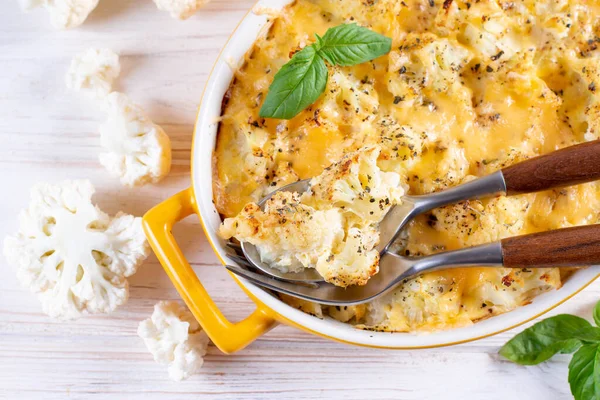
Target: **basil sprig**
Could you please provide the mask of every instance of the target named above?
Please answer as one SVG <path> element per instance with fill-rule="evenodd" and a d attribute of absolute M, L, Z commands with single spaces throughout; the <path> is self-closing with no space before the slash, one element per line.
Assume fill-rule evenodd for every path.
<path fill-rule="evenodd" d="M 316 35 L 316 42 L 296 53 L 278 72 L 275 76 L 265 100 L 259 112 L 259 116 L 265 118 L 291 119 L 317 100 L 325 89 L 328 78 L 328 72 L 325 61 L 331 65 L 348 66 L 356 65 L 371 60 L 388 53 L 391 49 L 391 39 L 355 24 L 344 24 L 328 29 L 323 37 Z"/>
<path fill-rule="evenodd" d="M 572 394 L 576 400 L 600 400 L 600 326 L 600 305 L 599 301 L 594 308 L 593 317 L 597 326 L 593 326 L 586 320 L 577 316 L 564 314 L 551 317 L 537 323 L 514 337 L 500 349 L 500 355 L 518 364 L 525 365 L 534 365 L 547 360 L 557 353 L 574 353 L 569 366 L 569 373 L 568 378 Z"/>

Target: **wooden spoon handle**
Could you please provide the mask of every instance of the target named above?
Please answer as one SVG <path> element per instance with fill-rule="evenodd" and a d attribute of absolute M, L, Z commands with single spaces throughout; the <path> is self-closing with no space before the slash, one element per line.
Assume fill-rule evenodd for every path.
<path fill-rule="evenodd" d="M 576 227 L 556 230 L 509 238 L 501 240 L 503 260 L 504 267 L 545 267 L 568 266 L 580 266 L 600 264 L 600 225 L 595 225 Z"/>
<path fill-rule="evenodd" d="M 506 184 L 508 194 L 528 193 L 578 184 L 600 179 L 600 140 L 590 142 L 568 147 L 555 152 L 528 160 L 506 168 L 502 170 Z"/>

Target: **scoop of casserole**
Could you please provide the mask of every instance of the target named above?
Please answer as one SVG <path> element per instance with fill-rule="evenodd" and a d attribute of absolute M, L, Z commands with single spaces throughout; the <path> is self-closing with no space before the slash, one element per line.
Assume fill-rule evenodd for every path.
<path fill-rule="evenodd" d="M 302 194 L 289 192 L 278 192 L 266 202 L 264 210 L 254 203 L 247 204 L 239 215 L 225 220 L 220 230 L 221 236 L 227 239 L 234 237 L 239 240 L 251 243 L 257 247 L 262 261 L 285 272 L 294 272 L 306 268 L 315 268 L 327 282 L 344 287 L 351 285 L 364 285 L 372 275 L 378 272 L 379 254 L 375 248 L 379 242 L 378 224 L 393 205 L 399 204 L 404 193 L 400 175 L 394 172 L 383 172 L 376 164 L 381 150 L 376 146 L 370 146 L 348 154 L 338 162 L 325 169 L 323 173 L 311 180 L 308 191 Z"/>

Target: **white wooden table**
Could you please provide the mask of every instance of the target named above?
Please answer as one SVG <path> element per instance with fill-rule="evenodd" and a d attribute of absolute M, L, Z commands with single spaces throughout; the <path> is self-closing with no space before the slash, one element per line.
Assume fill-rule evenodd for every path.
<path fill-rule="evenodd" d="M 151 0 L 103 0 L 85 24 L 76 30 L 62 32 L 52 29 L 43 9 L 27 15 L 21 13 L 15 1 L 1 0 L 0 15 L 0 237 L 17 230 L 16 213 L 28 203 L 29 189 L 37 181 L 57 181 L 67 178 L 90 178 L 97 188 L 96 202 L 111 214 L 119 210 L 140 215 L 160 201 L 189 185 L 190 149 L 196 106 L 207 76 L 222 44 L 255 0 L 216 0 L 187 22 L 180 22 L 157 10 Z M 42 315 L 37 299 L 19 285 L 12 270 L 0 256 L 0 399 L 195 399 L 199 398 L 244 399 L 335 398 L 354 399 L 569 399 L 566 355 L 536 367 L 519 367 L 497 357 L 498 348 L 521 328 L 477 342 L 446 348 L 408 352 L 366 349 L 335 343 L 281 325 L 235 356 L 225 356 L 211 345 L 202 374 L 180 383 L 169 382 L 165 367 L 155 363 L 136 334 L 137 323 L 149 316 L 156 301 L 179 298 L 177 294 L 153 255 L 131 280 L 131 300 L 111 316 L 87 317 L 73 323 L 60 323 Z M 162 184 L 133 190 L 124 189 L 98 165 L 99 140 L 97 129 L 104 116 L 92 104 L 65 89 L 64 76 L 73 55 L 91 46 L 112 48 L 122 55 L 123 72 L 117 87 L 145 107 L 155 121 L 163 126 L 173 141 L 174 170 Z M 207 288 L 231 319 L 243 318 L 253 306 L 218 264 L 197 223 L 192 217 L 176 227 L 176 236 Z M 590 316 L 591 309 L 600 296 L 600 283 L 596 283 L 554 311 Z"/>

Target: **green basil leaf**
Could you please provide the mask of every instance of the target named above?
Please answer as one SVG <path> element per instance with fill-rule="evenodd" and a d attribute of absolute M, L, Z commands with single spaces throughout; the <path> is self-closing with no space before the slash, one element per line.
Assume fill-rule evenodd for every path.
<path fill-rule="evenodd" d="M 563 314 L 552 317 L 539 322 L 517 335 L 504 345 L 500 350 L 500 355 L 516 363 L 524 365 L 534 365 L 547 360 L 557 353 L 570 353 L 578 349 L 581 345 L 581 341 L 575 338 L 576 333 L 592 326 L 587 320 L 576 316 Z"/>
<path fill-rule="evenodd" d="M 598 345 L 594 344 L 588 344 L 582 346 L 573 356 L 569 365 L 569 374 L 568 378 L 572 394 L 576 400 L 596 400 L 600 399 L 600 354 Z"/>
<path fill-rule="evenodd" d="M 323 38 L 317 37 L 317 47 L 318 51 L 326 61 L 333 65 L 348 66 L 359 64 L 371 60 L 388 53 L 391 49 L 392 39 L 355 24 L 344 24 L 328 29 Z"/>
<path fill-rule="evenodd" d="M 578 331 L 574 334 L 573 338 L 577 339 L 587 344 L 589 343 L 596 344 L 600 343 L 600 328 L 591 326 L 582 329 Z"/>
<path fill-rule="evenodd" d="M 317 53 L 315 47 L 311 45 L 306 47 L 294 55 L 291 60 L 280 69 L 275 76 L 273 81 L 269 88 L 268 94 L 259 112 L 259 117 L 270 118 L 291 119 L 319 98 L 325 89 L 328 78 L 327 68 L 323 60 Z"/>
<path fill-rule="evenodd" d="M 595 306 L 593 312 L 593 318 L 595 322 L 596 325 L 600 327 L 600 300 Z"/>

